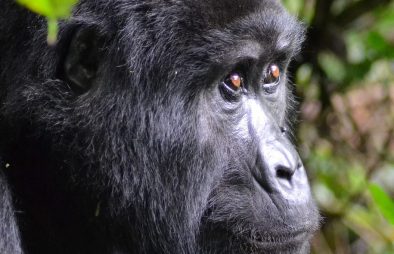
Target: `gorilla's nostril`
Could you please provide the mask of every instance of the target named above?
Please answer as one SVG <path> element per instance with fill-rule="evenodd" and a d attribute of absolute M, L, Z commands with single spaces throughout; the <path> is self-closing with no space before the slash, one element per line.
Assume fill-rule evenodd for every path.
<path fill-rule="evenodd" d="M 286 134 L 287 130 L 287 128 L 283 126 L 279 128 L 281 129 L 280 130 L 282 134 Z"/>
<path fill-rule="evenodd" d="M 288 167 L 281 165 L 280 165 L 276 167 L 276 176 L 281 179 L 285 179 L 286 180 L 291 181 L 291 179 L 295 171 L 295 170 L 292 169 Z"/>

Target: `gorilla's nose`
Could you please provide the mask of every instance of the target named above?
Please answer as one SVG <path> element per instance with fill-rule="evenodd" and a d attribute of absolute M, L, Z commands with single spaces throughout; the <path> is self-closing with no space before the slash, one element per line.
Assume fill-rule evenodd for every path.
<path fill-rule="evenodd" d="M 259 172 L 258 175 L 259 181 L 266 189 L 280 194 L 287 199 L 296 200 L 304 197 L 304 194 L 309 196 L 309 190 L 307 178 L 304 168 L 297 152 L 289 141 L 285 138 L 275 138 L 275 139 L 263 141 L 260 145 L 259 157 L 258 159 L 260 162 L 258 168 Z"/>
<path fill-rule="evenodd" d="M 293 175 L 298 168 L 300 168 L 300 164 L 293 153 L 280 142 L 276 142 L 266 148 L 266 152 L 268 155 L 269 160 L 267 160 L 267 166 L 272 173 L 277 177 L 278 181 L 286 183 L 291 183 Z"/>
<path fill-rule="evenodd" d="M 291 188 L 292 179 L 296 170 L 300 167 L 298 162 L 296 158 L 295 151 L 292 151 L 290 144 L 282 140 L 274 140 L 268 142 L 264 144 L 262 148 L 263 158 L 265 162 L 266 169 L 271 176 L 271 177 L 275 177 L 277 181 L 281 184 L 289 185 L 287 186 Z"/>

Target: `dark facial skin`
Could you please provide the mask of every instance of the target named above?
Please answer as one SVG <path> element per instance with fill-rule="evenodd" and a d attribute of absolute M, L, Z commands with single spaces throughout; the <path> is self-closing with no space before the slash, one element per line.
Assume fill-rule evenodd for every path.
<path fill-rule="evenodd" d="M 3 106 L 0 112 L 0 158 L 12 166 L 0 179 L 9 185 L 14 199 L 0 215 L 7 214 L 5 221 L 17 228 L 21 236 L 10 236 L 13 246 L 22 246 L 26 253 L 180 253 L 218 254 L 224 253 L 309 253 L 309 238 L 318 226 L 319 215 L 311 196 L 305 169 L 291 140 L 291 121 L 294 117 L 294 101 L 286 73 L 291 60 L 299 52 L 304 36 L 304 28 L 274 0 L 222 0 L 80 1 L 69 21 L 61 23 L 57 45 L 51 47 L 46 44 L 45 21 L 8 0 L 0 13 L 0 17 L 7 17 L 7 25 L 0 21 L 0 52 L 6 52 L 0 59 L 0 99 Z M 0 196 L 9 202 L 11 197 L 7 191 L 7 196 Z M 12 214 L 8 210 L 12 209 L 24 212 Z"/>

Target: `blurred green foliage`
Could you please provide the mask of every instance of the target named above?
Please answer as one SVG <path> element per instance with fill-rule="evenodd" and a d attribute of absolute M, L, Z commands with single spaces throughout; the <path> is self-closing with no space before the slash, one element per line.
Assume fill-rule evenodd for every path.
<path fill-rule="evenodd" d="M 57 23 L 59 19 L 65 19 L 69 17 L 71 13 L 73 7 L 77 2 L 79 0 L 17 0 L 18 3 L 26 7 L 32 11 L 37 13 L 46 17 L 48 22 L 48 35 L 47 40 L 50 45 L 56 42 L 57 35 L 58 29 L 58 23 Z"/>
<path fill-rule="evenodd" d="M 370 184 L 369 189 L 370 193 L 372 194 L 373 200 L 377 205 L 380 210 L 386 219 L 393 225 L 394 225 L 394 202 L 380 186 L 375 184 Z"/>
<path fill-rule="evenodd" d="M 313 240 L 312 253 L 383 253 L 394 253 L 394 85 L 394 1 L 382 0 L 283 0 L 288 10 L 299 17 L 309 28 L 302 55 L 297 58 L 292 68 L 296 74 L 293 82 L 297 84 L 301 115 L 298 136 L 300 151 L 309 173 L 313 193 L 323 216 L 322 227 Z"/>

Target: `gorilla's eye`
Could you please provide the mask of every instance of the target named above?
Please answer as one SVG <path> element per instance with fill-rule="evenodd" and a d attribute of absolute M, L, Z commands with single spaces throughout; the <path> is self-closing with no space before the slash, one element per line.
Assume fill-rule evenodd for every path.
<path fill-rule="evenodd" d="M 266 93 L 271 94 L 275 92 L 279 83 L 281 73 L 279 67 L 275 64 L 271 64 L 266 70 L 264 75 L 262 83 L 263 83 L 263 88 Z"/>
<path fill-rule="evenodd" d="M 227 100 L 231 101 L 235 101 L 239 99 L 242 92 L 244 88 L 244 77 L 238 72 L 233 71 L 222 80 L 220 86 L 219 86 L 222 96 Z"/>
<path fill-rule="evenodd" d="M 234 91 L 236 91 L 240 90 L 243 85 L 243 78 L 240 73 L 234 72 L 233 72 L 225 78 L 223 82 L 226 86 Z"/>

